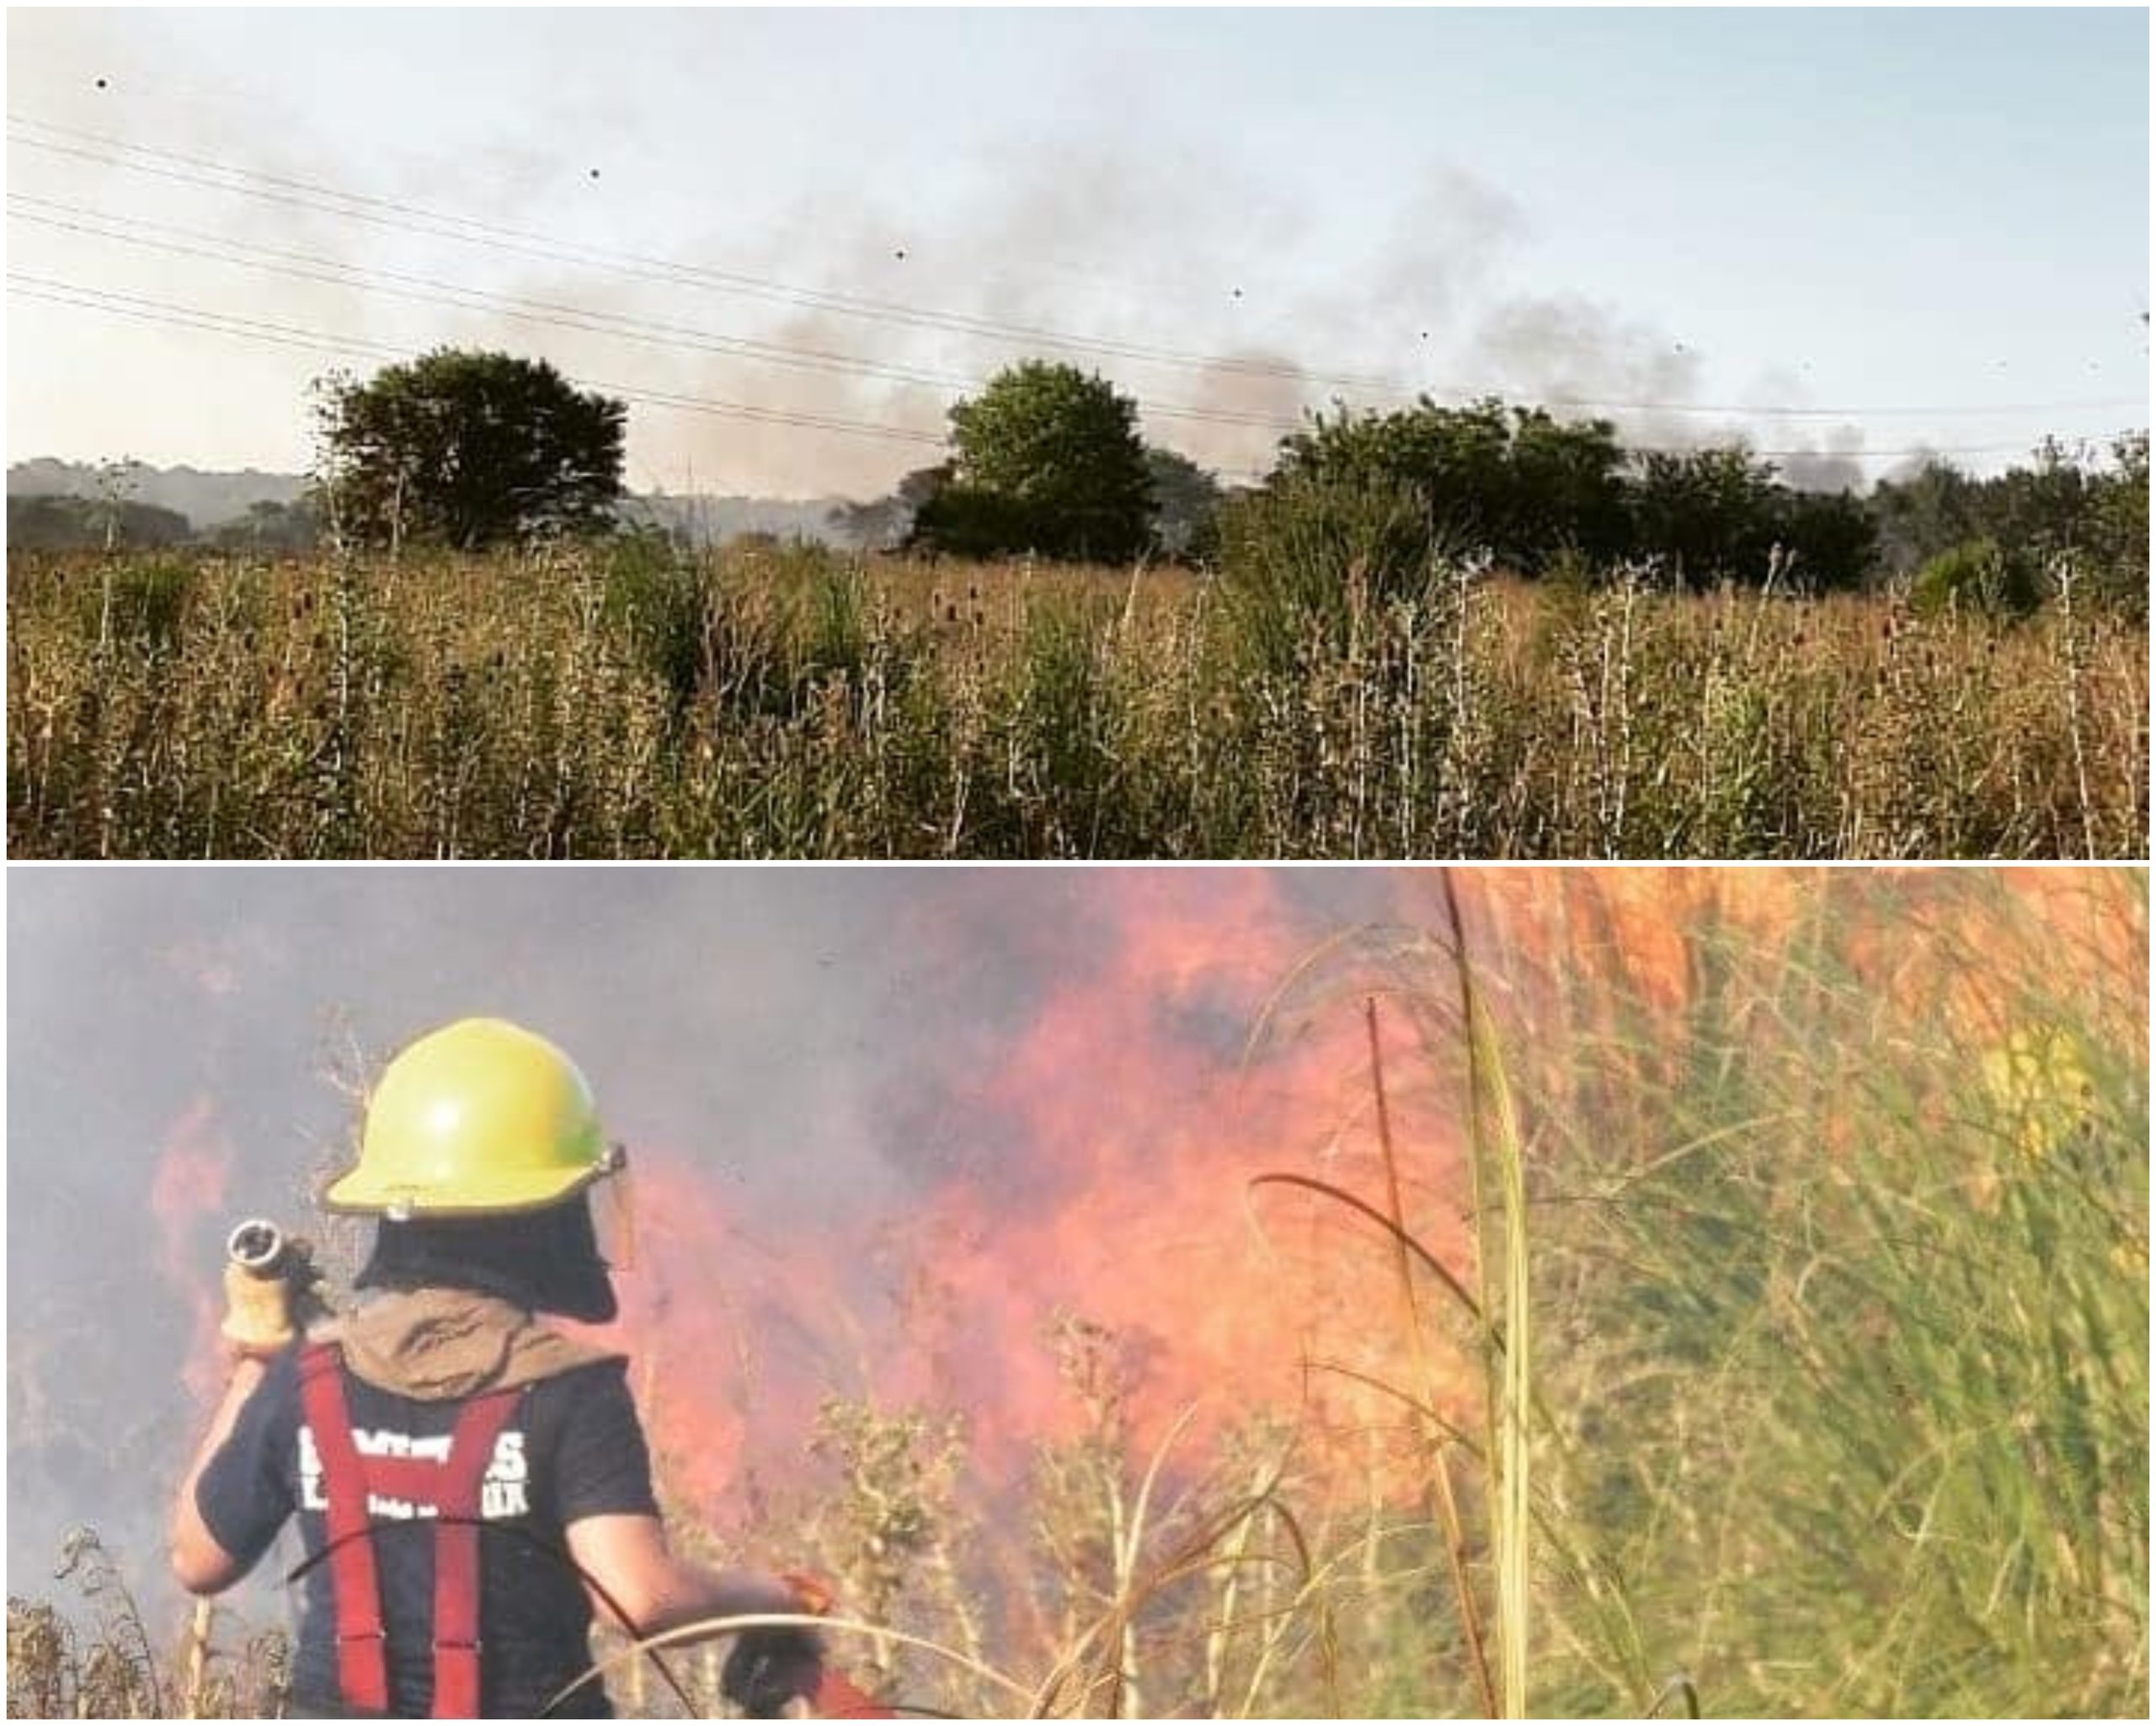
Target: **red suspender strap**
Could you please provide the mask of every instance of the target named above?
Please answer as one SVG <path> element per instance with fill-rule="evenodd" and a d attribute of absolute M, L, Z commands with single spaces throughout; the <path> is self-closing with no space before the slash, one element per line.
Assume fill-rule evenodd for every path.
<path fill-rule="evenodd" d="M 433 1716 L 439 1718 L 474 1718 L 480 1713 L 480 1526 L 483 1482 L 499 1435 L 520 1404 L 521 1391 L 508 1389 L 487 1393 L 468 1403 L 460 1414 L 446 1461 L 360 1456 L 344 1388 L 341 1351 L 334 1344 L 317 1344 L 302 1349 L 300 1363 L 302 1405 L 322 1467 L 340 1691 L 344 1705 L 356 1712 L 387 1713 L 389 1707 L 385 1634 L 368 1504 L 371 1492 L 435 1508 Z"/>
<path fill-rule="evenodd" d="M 435 1718 L 472 1718 L 479 1716 L 481 1700 L 480 1622 L 480 1544 L 483 1483 L 495 1451 L 497 1438 L 520 1404 L 520 1392 L 510 1389 L 489 1392 L 468 1403 L 459 1416 L 447 1461 L 441 1467 L 435 1500 L 438 1509 L 435 1558 L 434 1685 L 431 1713 Z"/>
<path fill-rule="evenodd" d="M 368 1487 L 363 1465 L 356 1450 L 342 1381 L 341 1351 L 334 1345 L 317 1344 L 302 1349 L 300 1360 L 302 1406 L 322 1467 L 336 1639 L 339 1683 L 344 1702 L 353 1709 L 384 1714 L 389 1705 L 384 1637 L 376 1568 L 368 1514 Z"/>

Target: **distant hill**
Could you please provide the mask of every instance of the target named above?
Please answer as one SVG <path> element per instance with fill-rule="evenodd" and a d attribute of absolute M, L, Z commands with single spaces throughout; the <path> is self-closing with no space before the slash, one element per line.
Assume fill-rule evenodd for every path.
<path fill-rule="evenodd" d="M 120 500 L 115 508 L 103 500 L 69 495 L 42 494 L 26 495 L 11 494 L 7 500 L 7 541 L 11 548 L 29 550 L 57 550 L 110 546 L 130 549 L 178 544 L 191 537 L 188 518 L 176 512 L 129 500 Z"/>
<path fill-rule="evenodd" d="M 245 516 L 252 505 L 264 502 L 287 505 L 296 501 L 309 484 L 305 476 L 254 471 L 213 472 L 183 466 L 169 468 L 143 467 L 131 471 L 121 494 L 129 501 L 185 516 L 199 532 Z M 39 458 L 9 465 L 6 491 L 9 499 L 37 495 L 99 499 L 105 494 L 99 471 L 94 465 Z"/>
<path fill-rule="evenodd" d="M 749 533 L 766 533 L 785 540 L 798 537 L 845 546 L 848 538 L 829 523 L 832 510 L 847 500 L 834 498 L 801 500 L 656 493 L 625 499 L 620 515 L 628 525 L 654 526 L 699 544 L 721 543 Z M 200 536 L 210 537 L 221 526 L 243 520 L 258 504 L 291 505 L 298 500 L 309 484 L 307 476 L 255 471 L 213 472 L 182 466 L 170 468 L 140 468 L 131 473 L 125 494 L 127 501 L 184 516 Z M 101 499 L 104 494 L 99 470 L 93 465 L 37 457 L 9 466 L 6 493 L 11 500 L 35 497 Z"/>

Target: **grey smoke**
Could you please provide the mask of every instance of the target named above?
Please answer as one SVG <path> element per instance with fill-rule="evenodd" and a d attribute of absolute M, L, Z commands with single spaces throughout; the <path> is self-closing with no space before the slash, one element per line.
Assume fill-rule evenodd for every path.
<path fill-rule="evenodd" d="M 203 103 L 158 108 L 137 130 L 173 147 L 304 180 L 327 181 L 542 234 L 582 233 L 608 248 L 887 302 L 1193 353 L 1281 355 L 1310 375 L 1283 377 L 1068 353 L 1025 341 L 883 323 L 707 286 L 654 282 L 185 188 L 14 152 L 10 171 L 26 189 L 218 229 L 237 239 L 465 281 L 483 289 L 979 379 L 1030 353 L 1096 365 L 1129 395 L 1282 421 L 1273 430 L 1154 416 L 1147 435 L 1215 469 L 1264 468 L 1281 430 L 1339 396 L 1354 405 L 1396 406 L 1418 390 L 1695 400 L 1705 361 L 1666 331 L 1556 285 L 1518 280 L 1527 217 L 1506 189 L 1439 156 L 1389 164 L 1382 184 L 1396 201 L 1376 242 L 1358 251 L 1335 233 L 1327 206 L 1252 175 L 1225 147 L 1145 136 L 1113 145 L 1054 120 L 994 165 L 972 164 L 932 216 L 852 184 L 798 180 L 781 212 L 748 227 L 728 215 L 723 163 L 702 164 L 684 182 L 677 135 L 659 131 L 636 92 L 598 82 L 561 93 L 544 132 L 471 139 L 440 162 L 387 135 L 380 151 L 341 162 L 302 111 Z M 201 264 L 184 272 L 197 297 L 248 315 L 416 346 L 446 339 L 546 353 L 571 373 L 624 386 L 855 421 L 907 425 L 941 436 L 956 388 L 785 366 L 379 297 L 355 289 Z M 637 403 L 629 420 L 632 478 L 638 484 L 798 498 L 881 494 L 937 450 L 787 425 L 749 424 Z M 134 72 L 150 28 L 116 14 L 67 24 L 70 55 Z M 82 241 L 68 254 L 114 284 L 154 281 L 162 259 L 120 245 Z M 611 220 L 619 187 L 684 184 L 664 232 Z M 1695 443 L 1713 432 L 1694 415 L 1633 414 L 1622 429 L 1643 441 Z M 126 109 L 32 89 L 44 110 L 125 132 Z M 491 74 L 443 51 L 414 62 L 420 85 Z M 1287 287 L 1311 250 L 1337 259 L 1321 288 Z M 1347 372 L 1382 379 L 1384 390 L 1345 390 L 1324 375 Z M 452 48 L 465 24 L 412 25 Z M 491 76 L 526 77 L 512 41 Z M 684 42 L 706 28 L 668 24 Z"/>
<path fill-rule="evenodd" d="M 1845 424 L 1821 433 L 1798 434 L 1798 439 L 1815 439 L 1821 446 L 1782 456 L 1776 462 L 1783 479 L 1794 489 L 1815 492 L 1863 491 L 1868 487 L 1867 476 L 1860 459 L 1865 443 L 1861 428 Z M 1798 448 L 1794 440 L 1783 447 Z"/>

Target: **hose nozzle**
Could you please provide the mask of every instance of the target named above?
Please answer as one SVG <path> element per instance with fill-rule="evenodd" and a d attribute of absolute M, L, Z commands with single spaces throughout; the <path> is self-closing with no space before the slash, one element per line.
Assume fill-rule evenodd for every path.
<path fill-rule="evenodd" d="M 268 1277 L 280 1274 L 289 1242 L 281 1230 L 272 1221 L 259 1218 L 243 1221 L 232 1229 L 227 1243 L 227 1258 L 235 1264 L 257 1276 Z"/>

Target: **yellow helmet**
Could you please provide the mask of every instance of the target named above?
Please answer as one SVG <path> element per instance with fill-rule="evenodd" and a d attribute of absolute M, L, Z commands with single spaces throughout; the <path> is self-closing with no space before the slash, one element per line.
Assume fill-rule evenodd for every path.
<path fill-rule="evenodd" d="M 430 1033 L 406 1047 L 391 1061 L 370 1096 L 358 1162 L 329 1187 L 323 1202 L 334 1210 L 405 1218 L 434 1215 L 475 1215 L 533 1210 L 558 1202 L 616 1168 L 620 1160 L 603 1136 L 590 1087 L 577 1066 L 552 1042 L 499 1018 L 470 1018 Z"/>

